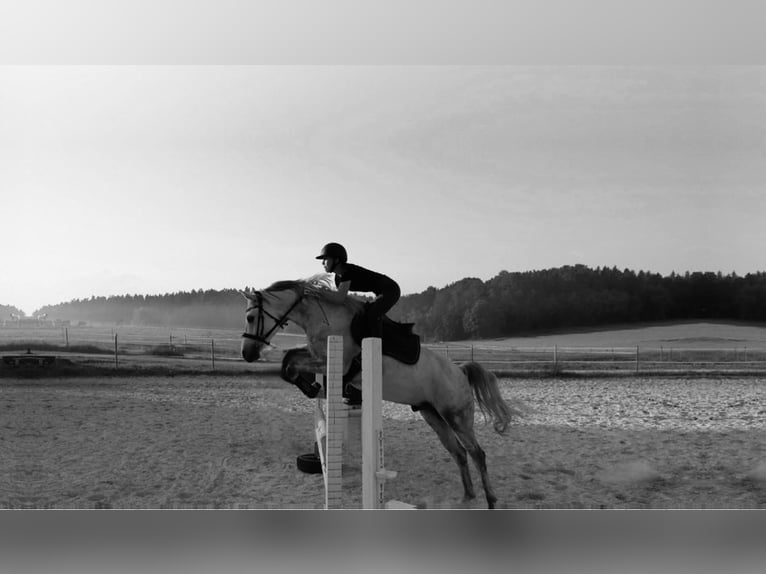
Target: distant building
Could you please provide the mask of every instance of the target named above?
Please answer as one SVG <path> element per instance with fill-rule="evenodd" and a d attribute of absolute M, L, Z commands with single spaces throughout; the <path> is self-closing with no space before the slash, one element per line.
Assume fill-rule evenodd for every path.
<path fill-rule="evenodd" d="M 4 320 L 2 324 L 6 327 L 31 328 L 52 327 L 56 326 L 54 321 L 47 319 L 47 313 L 46 315 L 31 317 L 22 317 L 12 313 L 10 320 Z"/>

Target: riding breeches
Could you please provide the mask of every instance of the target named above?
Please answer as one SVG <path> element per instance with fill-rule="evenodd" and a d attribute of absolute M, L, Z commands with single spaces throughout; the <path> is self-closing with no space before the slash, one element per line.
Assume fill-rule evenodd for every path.
<path fill-rule="evenodd" d="M 376 299 L 366 305 L 365 310 L 365 316 L 368 328 L 368 333 L 374 336 L 380 336 L 380 322 L 382 318 L 396 303 L 399 299 L 401 295 L 400 288 L 395 283 L 389 290 L 385 291 L 376 297 Z"/>

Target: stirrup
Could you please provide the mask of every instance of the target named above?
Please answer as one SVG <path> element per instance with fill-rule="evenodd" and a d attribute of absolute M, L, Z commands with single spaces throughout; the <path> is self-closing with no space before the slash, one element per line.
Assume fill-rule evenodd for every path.
<path fill-rule="evenodd" d="M 342 396 L 344 403 L 351 406 L 361 405 L 362 401 L 362 392 L 349 383 L 345 383 L 343 387 Z"/>

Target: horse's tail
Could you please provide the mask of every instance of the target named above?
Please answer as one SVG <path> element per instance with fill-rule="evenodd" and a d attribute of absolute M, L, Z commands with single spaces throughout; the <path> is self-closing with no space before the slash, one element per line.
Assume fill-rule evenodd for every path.
<path fill-rule="evenodd" d="M 482 414 L 493 420 L 494 430 L 500 434 L 505 433 L 509 424 L 514 416 L 524 416 L 524 411 L 520 408 L 513 407 L 506 402 L 500 392 L 496 376 L 476 362 L 467 362 L 460 367 L 463 372 L 467 376 Z"/>

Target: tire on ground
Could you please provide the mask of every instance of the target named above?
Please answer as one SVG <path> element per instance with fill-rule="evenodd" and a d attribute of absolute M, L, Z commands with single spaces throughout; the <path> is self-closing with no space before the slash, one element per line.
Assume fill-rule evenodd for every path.
<path fill-rule="evenodd" d="M 306 454 L 300 455 L 297 458 L 297 466 L 300 471 L 310 474 L 315 474 L 322 473 L 321 459 L 314 453 L 310 453 Z"/>

